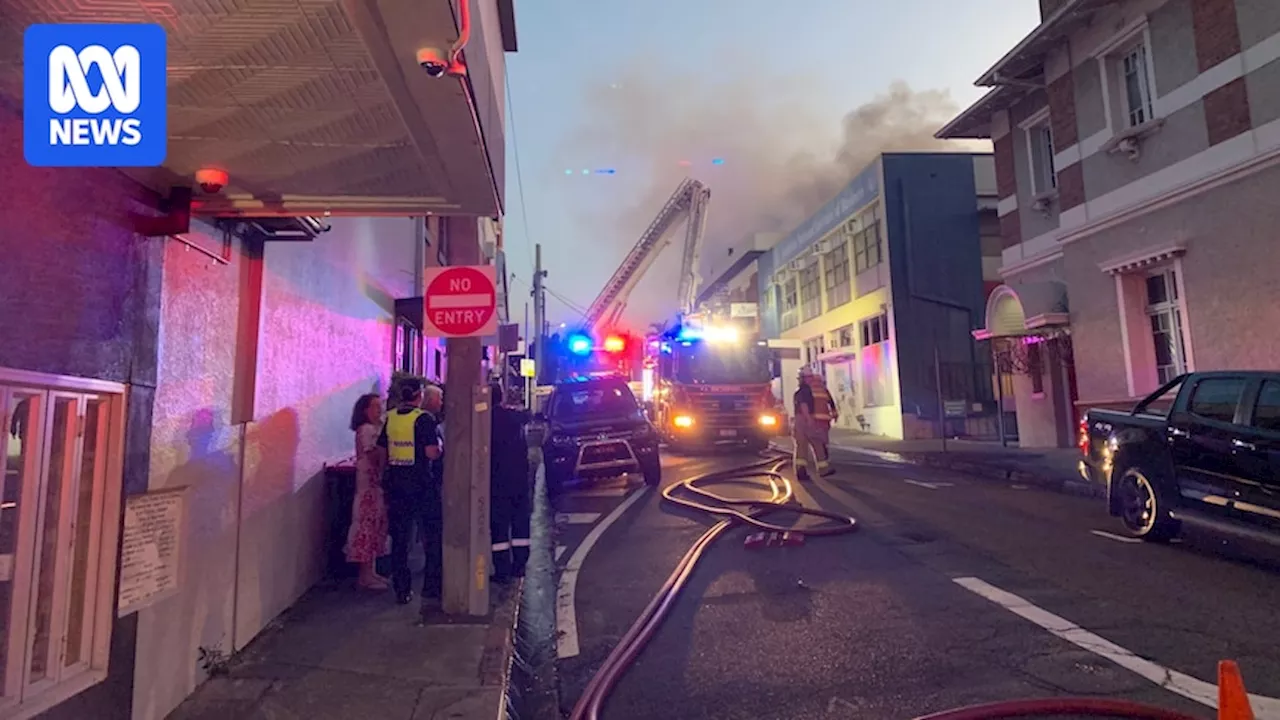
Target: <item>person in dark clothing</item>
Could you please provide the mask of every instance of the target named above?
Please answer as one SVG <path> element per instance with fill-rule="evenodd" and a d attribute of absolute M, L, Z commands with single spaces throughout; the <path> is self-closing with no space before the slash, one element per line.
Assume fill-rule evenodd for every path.
<path fill-rule="evenodd" d="M 528 480 L 528 454 L 522 430 L 526 421 L 525 412 L 504 406 L 502 386 L 494 383 L 491 387 L 492 409 L 491 461 L 491 531 L 493 574 L 494 582 L 504 582 L 513 577 L 523 576 L 528 559 L 530 542 L 531 490 Z"/>
<path fill-rule="evenodd" d="M 392 546 L 390 558 L 392 584 L 398 604 L 407 604 L 412 600 L 411 579 L 408 557 L 416 523 L 426 556 L 422 590 L 423 600 L 439 599 L 441 592 L 442 552 L 442 505 L 439 466 L 443 455 L 438 432 L 438 415 L 442 406 L 440 389 L 433 385 L 424 389 L 416 381 L 402 385 L 399 406 L 389 416 L 377 444 L 387 449 L 388 465 L 384 488 Z"/>

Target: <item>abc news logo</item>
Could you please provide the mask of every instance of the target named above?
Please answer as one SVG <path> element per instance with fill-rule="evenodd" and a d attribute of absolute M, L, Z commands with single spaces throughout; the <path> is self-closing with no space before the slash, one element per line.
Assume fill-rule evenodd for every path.
<path fill-rule="evenodd" d="M 29 165 L 51 167 L 155 167 L 163 164 L 167 151 L 167 42 L 163 28 L 154 24 L 43 24 L 29 26 L 24 33 L 24 152 Z"/>
<path fill-rule="evenodd" d="M 78 110 L 83 114 L 98 116 L 110 109 L 121 115 L 132 115 L 141 104 L 141 57 L 137 48 L 131 45 L 122 45 L 112 52 L 100 45 L 91 45 L 78 52 L 66 45 L 59 45 L 49 53 L 49 107 L 56 114 L 65 116 Z M 142 140 L 142 122 L 139 118 L 105 117 L 55 117 L 49 119 L 49 141 L 51 145 L 116 145 L 137 146 Z M 101 75 L 101 87 L 96 93 L 91 90 L 87 74 L 90 69 L 96 67 Z"/>

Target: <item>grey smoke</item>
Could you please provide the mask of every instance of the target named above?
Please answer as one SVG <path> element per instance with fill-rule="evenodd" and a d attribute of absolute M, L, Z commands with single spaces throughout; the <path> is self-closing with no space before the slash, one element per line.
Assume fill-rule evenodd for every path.
<path fill-rule="evenodd" d="M 754 233 L 786 233 L 828 201 L 880 152 L 905 150 L 968 151 L 984 147 L 937 140 L 932 135 L 959 111 L 946 90 L 913 91 L 905 82 L 895 82 L 876 97 L 847 113 L 837 126 L 815 109 L 801 78 L 782 82 L 757 76 L 713 85 L 697 85 L 688 75 L 635 71 L 588 89 L 588 111 L 574 127 L 564 153 L 571 163 L 592 165 L 607 157 L 616 165 L 620 180 L 640 175 L 642 191 L 630 197 L 619 196 L 616 183 L 603 182 L 586 186 L 568 208 L 596 239 L 597 247 L 574 249 L 580 259 L 614 269 L 682 178 L 690 174 L 706 182 L 713 190 L 702 266 L 723 269 L 727 250 Z M 679 252 L 668 251 L 652 268 L 630 302 L 627 320 L 640 327 L 674 312 Z M 591 286 L 573 294 L 582 304 L 588 304 L 608 274 L 601 270 L 582 280 Z M 722 166 L 710 164 L 716 157 L 725 159 Z"/>

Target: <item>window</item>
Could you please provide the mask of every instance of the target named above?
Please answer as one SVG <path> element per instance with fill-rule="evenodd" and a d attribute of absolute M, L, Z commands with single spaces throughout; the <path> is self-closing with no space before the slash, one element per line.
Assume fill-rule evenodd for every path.
<path fill-rule="evenodd" d="M 1167 269 L 1146 277 L 1147 311 L 1154 348 L 1158 383 L 1163 384 L 1186 372 L 1183 320 L 1179 300 L 1176 270 Z"/>
<path fill-rule="evenodd" d="M 824 270 L 828 307 L 835 308 L 849 302 L 852 298 L 851 280 L 849 262 L 848 247 L 846 242 L 840 241 L 834 249 L 823 255 L 822 262 Z"/>
<path fill-rule="evenodd" d="M 855 330 L 853 325 L 846 325 L 832 332 L 832 346 L 838 348 L 847 348 L 855 346 Z"/>
<path fill-rule="evenodd" d="M 1033 194 L 1039 195 L 1051 192 L 1057 188 L 1056 170 L 1054 166 L 1054 147 L 1050 123 L 1046 120 L 1027 129 L 1027 136 L 1031 168 L 1032 190 Z"/>
<path fill-rule="evenodd" d="M 1262 383 L 1254 410 L 1252 424 L 1256 428 L 1270 432 L 1280 433 L 1280 381 L 1272 380 L 1267 380 Z"/>
<path fill-rule="evenodd" d="M 1027 338 L 1037 340 L 1027 345 L 1027 372 L 1031 381 L 1033 395 L 1043 395 L 1045 391 L 1044 386 L 1044 356 L 1042 344 L 1039 338 Z"/>
<path fill-rule="evenodd" d="M 887 323 L 887 315 L 881 313 L 880 315 L 861 321 L 860 326 L 862 346 L 866 347 L 886 341 L 889 339 Z"/>
<path fill-rule="evenodd" d="M 105 677 L 112 619 L 120 485 L 123 414 L 123 387 L 89 381 L 66 382 L 29 373 L 0 370 L 0 418 L 2 498 L 0 505 L 0 712 L 17 707 L 32 713 L 72 696 Z"/>
<path fill-rule="evenodd" d="M 782 287 L 782 303 L 781 326 L 784 331 L 795 327 L 799 324 L 798 311 L 798 280 L 794 274 L 786 278 Z"/>
<path fill-rule="evenodd" d="M 590 415 L 607 416 L 620 416 L 633 414 L 638 407 L 634 396 L 627 385 L 623 383 L 597 383 L 578 388 L 562 386 L 556 390 L 551 416 L 557 419 L 579 419 Z"/>
<path fill-rule="evenodd" d="M 1140 43 L 1121 56 L 1121 78 L 1127 115 L 1128 127 L 1136 127 L 1153 119 L 1153 100 L 1150 85 L 1150 77 L 1148 67 L 1148 55 L 1145 43 Z"/>
<path fill-rule="evenodd" d="M 396 326 L 396 344 L 394 369 L 401 372 L 416 375 L 422 374 L 420 367 L 420 334 L 417 328 L 402 319 Z"/>
<path fill-rule="evenodd" d="M 883 261 L 882 239 L 878 220 L 873 211 L 864 222 L 864 227 L 854 234 L 853 239 L 855 273 L 860 273 L 878 265 Z"/>
<path fill-rule="evenodd" d="M 1201 419 L 1225 423 L 1233 423 L 1240 397 L 1247 382 L 1242 378 L 1207 378 L 1198 382 L 1193 391 L 1189 407 L 1190 413 Z"/>
<path fill-rule="evenodd" d="M 821 291 L 819 283 L 819 268 L 816 259 L 813 263 L 801 269 L 799 273 L 799 281 L 801 305 L 801 321 L 807 321 L 818 316 L 822 313 L 822 304 Z"/>

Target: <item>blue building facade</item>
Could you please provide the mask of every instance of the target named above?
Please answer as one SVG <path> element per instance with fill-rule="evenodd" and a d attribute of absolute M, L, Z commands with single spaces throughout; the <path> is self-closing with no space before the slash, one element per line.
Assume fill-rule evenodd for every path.
<path fill-rule="evenodd" d="M 987 287 L 992 285 L 1000 251 L 993 160 L 989 154 L 945 153 L 886 153 L 867 166 L 835 197 L 759 259 L 761 326 L 766 336 L 800 343 L 803 362 L 822 369 L 841 411 L 841 426 L 890 437 L 931 437 L 940 432 L 942 415 L 951 415 L 946 428 L 951 434 L 985 434 L 994 422 L 989 358 L 973 341 L 970 331 L 982 325 Z"/>

